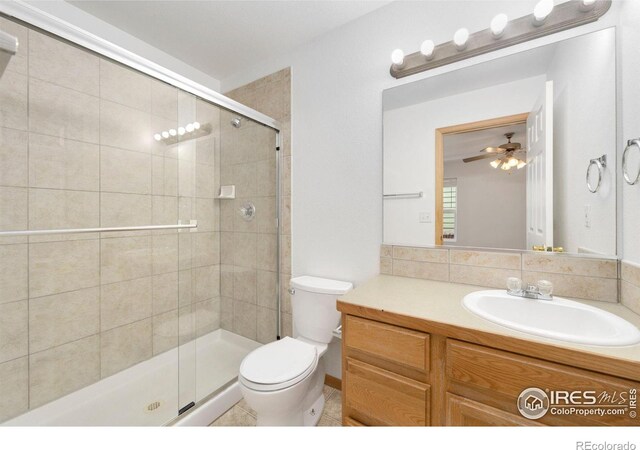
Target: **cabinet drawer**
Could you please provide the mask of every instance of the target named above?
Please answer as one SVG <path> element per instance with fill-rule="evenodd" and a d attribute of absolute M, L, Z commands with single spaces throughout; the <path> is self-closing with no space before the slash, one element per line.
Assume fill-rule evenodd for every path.
<path fill-rule="evenodd" d="M 344 419 L 343 426 L 352 426 L 350 427 L 359 426 L 367 426 L 362 423 L 350 417 L 347 417 Z"/>
<path fill-rule="evenodd" d="M 345 337 L 345 344 L 347 348 L 357 350 L 381 359 L 386 360 L 426 374 L 429 369 L 429 335 L 427 334 L 391 325 L 381 323 L 353 316 L 346 316 Z"/>
<path fill-rule="evenodd" d="M 367 425 L 414 426 L 423 426 L 429 424 L 429 386 L 402 376 L 347 357 L 344 388 L 345 402 L 345 416 Z"/>
<path fill-rule="evenodd" d="M 446 426 L 542 426 L 537 422 L 528 420 L 523 417 L 499 410 L 490 406 L 451 394 L 447 394 L 447 403 Z"/>
<path fill-rule="evenodd" d="M 524 389 L 532 387 L 553 391 L 596 391 L 596 395 L 605 391 L 610 394 L 619 395 L 624 392 L 628 394 L 630 389 L 640 389 L 640 385 L 631 381 L 498 350 L 449 339 L 447 341 L 446 372 L 450 391 L 465 397 L 478 399 L 483 403 L 496 406 L 503 410 L 517 414 L 517 398 Z M 593 415 L 585 417 L 576 415 L 564 416 L 547 414 L 539 421 L 551 424 L 595 425 L 599 424 L 616 425 L 638 425 L 637 419 L 631 419 L 629 415 L 605 416 L 601 417 Z M 563 407 L 566 401 L 559 402 Z"/>

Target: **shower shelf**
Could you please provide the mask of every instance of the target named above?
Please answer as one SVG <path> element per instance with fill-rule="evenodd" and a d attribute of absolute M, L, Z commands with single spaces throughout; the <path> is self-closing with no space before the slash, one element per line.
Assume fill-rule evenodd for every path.
<path fill-rule="evenodd" d="M 0 232 L 0 237 L 28 236 L 37 235 L 60 234 L 96 233 L 97 232 L 113 232 L 136 231 L 152 230 L 191 229 L 190 231 L 194 231 L 197 227 L 197 220 L 190 220 L 188 224 L 162 225 L 135 226 L 117 227 L 90 228 L 70 229 L 31 230 L 7 231 Z"/>

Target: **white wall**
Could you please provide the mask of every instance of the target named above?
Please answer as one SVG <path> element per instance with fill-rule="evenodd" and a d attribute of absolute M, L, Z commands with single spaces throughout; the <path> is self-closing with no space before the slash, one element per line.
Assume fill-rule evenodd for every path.
<path fill-rule="evenodd" d="M 433 245 L 435 241 L 435 224 L 433 219 L 435 212 L 435 130 L 439 128 L 516 114 L 529 112 L 544 89 L 545 76 L 538 76 L 434 100 L 384 112 L 384 193 L 397 193 L 423 191 L 425 195 L 419 199 L 387 199 L 384 203 L 384 243 L 410 245 Z M 431 213 L 432 223 L 420 223 L 418 219 L 421 211 Z"/>
<path fill-rule="evenodd" d="M 135 54 L 143 57 L 163 67 L 216 91 L 220 91 L 220 81 L 204 73 L 199 70 L 127 33 L 91 15 L 72 5 L 61 0 L 35 1 L 31 0 L 24 2 L 34 7 L 79 28 L 117 45 Z M 4 1 L 0 1 L 0 11 L 2 11 L 2 3 L 9 3 Z"/>
<path fill-rule="evenodd" d="M 625 144 L 628 139 L 640 137 L 640 44 L 640 2 L 627 0 L 622 5 L 620 17 L 620 41 L 621 47 L 618 53 L 621 57 L 622 77 L 622 90 L 621 95 L 622 107 L 623 137 Z M 640 184 L 631 186 L 621 181 L 623 198 L 623 224 L 622 228 L 623 248 L 623 259 L 640 264 Z"/>
<path fill-rule="evenodd" d="M 616 171 L 620 168 L 617 163 L 616 114 L 615 31 L 610 29 L 560 43 L 549 66 L 547 78 L 554 81 L 554 246 L 562 246 L 567 252 L 576 253 L 581 248 L 597 253 L 612 255 L 616 254 Z M 589 192 L 585 182 L 585 172 L 590 159 L 599 157 L 605 153 L 608 157 L 608 165 L 604 172 L 603 184 L 595 195 Z M 590 228 L 586 226 L 584 209 L 587 204 L 591 210 Z"/>
<path fill-rule="evenodd" d="M 444 161 L 444 178 L 457 178 L 457 231 L 456 242 L 446 242 L 447 245 L 458 246 L 521 249 L 526 249 L 526 171 L 514 169 L 507 173 L 499 169 L 494 169 L 489 163 L 490 159 L 465 164 L 462 160 Z M 448 149 L 445 145 L 445 156 Z"/>

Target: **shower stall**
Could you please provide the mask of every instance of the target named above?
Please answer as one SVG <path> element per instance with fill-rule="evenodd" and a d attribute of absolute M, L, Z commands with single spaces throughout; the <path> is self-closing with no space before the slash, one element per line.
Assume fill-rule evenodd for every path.
<path fill-rule="evenodd" d="M 224 408 L 215 402 L 224 396 L 226 403 L 239 400 L 237 377 L 240 362 L 248 352 L 278 337 L 280 324 L 278 124 L 274 121 L 221 95 L 190 88 L 150 64 L 126 65 L 116 61 L 109 52 L 82 46 L 16 19 L 0 15 L 0 188 L 0 421 L 5 425 L 162 425 L 180 421 L 204 407 Z M 10 47 L 11 37 L 18 38 L 14 55 Z"/>

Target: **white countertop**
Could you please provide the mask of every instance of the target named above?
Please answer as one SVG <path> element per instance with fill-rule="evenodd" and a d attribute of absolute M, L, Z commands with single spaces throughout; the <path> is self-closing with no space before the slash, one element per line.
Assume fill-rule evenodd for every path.
<path fill-rule="evenodd" d="M 558 347 L 577 350 L 610 358 L 640 362 L 640 344 L 629 346 L 597 346 L 578 344 L 540 337 L 516 331 L 493 323 L 479 317 L 468 311 L 462 304 L 463 297 L 472 292 L 491 289 L 475 286 L 385 275 L 378 275 L 341 297 L 339 301 L 344 303 L 376 310 L 389 312 L 424 320 L 490 333 L 517 338 L 522 340 L 552 345 Z M 620 304 L 574 299 L 570 299 L 611 312 L 640 327 L 640 316 Z"/>

